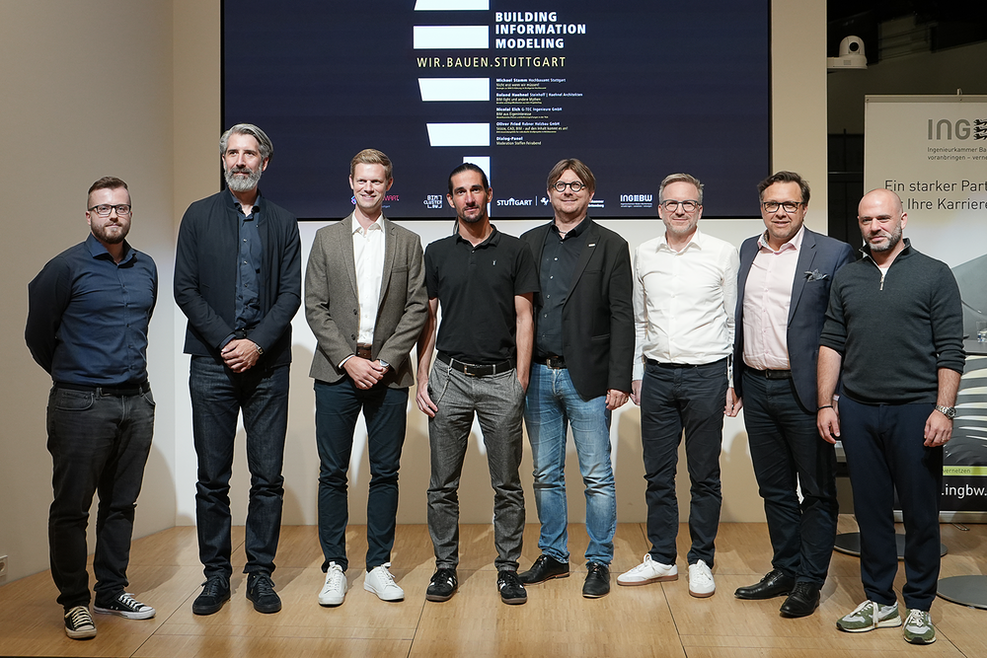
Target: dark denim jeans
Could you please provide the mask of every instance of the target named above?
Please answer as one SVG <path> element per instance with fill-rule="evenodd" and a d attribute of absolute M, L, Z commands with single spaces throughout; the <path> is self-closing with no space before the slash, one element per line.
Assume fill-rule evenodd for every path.
<path fill-rule="evenodd" d="M 390 553 L 393 546 L 398 502 L 398 473 L 406 429 L 408 388 L 392 388 L 382 385 L 366 390 L 356 388 L 348 376 L 334 383 L 315 381 L 316 411 L 316 440 L 321 462 L 320 467 L 318 509 L 319 536 L 325 560 L 322 569 L 326 571 L 330 562 L 336 562 L 345 572 L 349 566 L 346 554 L 345 533 L 348 520 L 347 473 L 350 464 L 354 430 L 362 408 L 368 433 L 368 449 L 371 475 L 367 508 L 367 544 L 366 567 L 368 571 L 390 561 Z"/>
<path fill-rule="evenodd" d="M 743 374 L 744 414 L 753 467 L 764 506 L 773 553 L 772 566 L 786 575 L 821 587 L 825 581 L 835 541 L 838 511 L 835 471 L 835 448 L 819 436 L 815 415 L 800 406 L 791 379 L 770 380 L 746 369 Z M 801 489 L 802 501 L 798 498 L 797 487 Z"/>
<path fill-rule="evenodd" d="M 469 376 L 454 370 L 444 363 L 435 363 L 429 378 L 429 395 L 438 408 L 436 415 L 429 420 L 431 474 L 428 492 L 428 524 L 438 568 L 457 568 L 459 561 L 459 503 L 458 490 L 474 415 L 478 418 L 486 451 L 491 485 L 494 491 L 494 538 L 498 556 L 494 561 L 498 570 L 517 570 L 521 552 L 524 523 L 524 502 L 519 473 L 522 450 L 522 419 L 524 392 L 513 369 L 505 373 L 487 376 Z"/>
<path fill-rule="evenodd" d="M 648 508 L 647 533 L 653 547 L 650 552 L 653 559 L 664 564 L 674 564 L 677 556 L 676 541 L 679 520 L 675 484 L 678 449 L 684 427 L 687 464 L 691 482 L 691 498 L 689 526 L 692 543 L 687 562 L 692 565 L 701 559 L 712 568 L 714 557 L 714 542 L 718 526 L 722 499 L 719 462 L 727 380 L 726 359 L 709 364 L 696 366 L 668 367 L 648 363 L 642 383 L 641 406 L 642 440 L 647 484 L 646 499 Z"/>
<path fill-rule="evenodd" d="M 49 546 L 52 577 L 59 591 L 58 603 L 67 608 L 90 603 L 87 568 L 87 524 L 94 493 L 98 492 L 94 567 L 96 601 L 108 601 L 124 591 L 128 584 L 126 573 L 129 560 L 136 500 L 141 488 L 144 469 L 151 445 L 154 419 L 154 402 L 152 394 L 117 397 L 55 387 L 50 392 L 47 414 L 48 448 L 53 460 L 53 499 L 49 515 Z"/>
<path fill-rule="evenodd" d="M 904 562 L 906 581 L 901 590 L 907 608 L 928 611 L 936 596 L 941 560 L 940 551 L 939 499 L 942 488 L 943 447 L 924 447 L 925 425 L 934 408 L 933 402 L 892 405 L 860 404 L 843 394 L 839 402 L 841 437 L 853 490 L 854 510 L 860 531 L 861 550 L 860 569 L 864 592 L 868 599 L 886 605 L 895 604 L 894 582 L 898 568 L 893 512 L 895 491 L 900 502 L 905 533 Z"/>
<path fill-rule="evenodd" d="M 242 409 L 246 438 L 246 455 L 251 476 L 245 538 L 246 558 L 245 573 L 272 573 L 279 538 L 283 497 L 282 467 L 287 421 L 289 370 L 287 365 L 266 369 L 256 367 L 238 375 L 211 357 L 192 356 L 189 383 L 192 406 L 194 444 L 198 458 L 196 512 L 199 553 L 206 578 L 218 575 L 228 578 L 232 575 L 231 556 L 231 517 L 229 493 L 238 417 Z"/>
<path fill-rule="evenodd" d="M 527 392 L 524 416 L 532 451 L 535 500 L 541 526 L 539 545 L 542 553 L 562 562 L 568 562 L 567 533 L 567 502 L 565 472 L 567 433 L 570 426 L 584 486 L 586 505 L 586 528 L 589 540 L 585 555 L 585 560 L 609 566 L 613 558 L 613 538 L 616 527 L 616 504 L 614 475 L 612 471 L 610 429 L 611 413 L 606 408 L 606 395 L 584 401 L 573 385 L 568 369 L 552 369 L 543 364 L 533 363 Z"/>

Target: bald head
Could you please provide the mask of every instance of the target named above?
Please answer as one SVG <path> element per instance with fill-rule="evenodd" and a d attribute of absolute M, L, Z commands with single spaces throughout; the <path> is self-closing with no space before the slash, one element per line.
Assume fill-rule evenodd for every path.
<path fill-rule="evenodd" d="M 907 222 L 907 216 L 903 211 L 901 200 L 895 192 L 881 188 L 867 193 L 861 200 L 858 207 L 858 221 L 862 237 L 869 248 L 872 257 L 881 262 L 890 262 L 904 247 L 902 240 L 902 231 Z"/>
<path fill-rule="evenodd" d="M 864 212 L 864 207 L 873 208 L 883 208 L 886 212 L 879 212 L 875 214 L 888 214 L 901 215 L 903 208 L 900 197 L 894 192 L 890 190 L 882 188 L 878 188 L 869 192 L 862 198 L 858 207 L 858 216 L 864 216 L 866 215 L 875 216 L 874 212 Z"/>

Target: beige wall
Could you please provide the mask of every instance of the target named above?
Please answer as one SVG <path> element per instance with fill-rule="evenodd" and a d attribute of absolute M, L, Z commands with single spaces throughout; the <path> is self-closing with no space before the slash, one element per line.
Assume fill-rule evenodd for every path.
<path fill-rule="evenodd" d="M 44 410 L 49 380 L 30 358 L 23 341 L 27 283 L 50 257 L 85 237 L 84 198 L 88 185 L 101 175 L 116 174 L 130 183 L 135 209 L 132 243 L 156 258 L 160 275 L 159 301 L 151 328 L 150 372 L 158 404 L 155 440 L 136 517 L 138 537 L 177 524 L 193 524 L 194 455 L 191 450 L 186 357 L 180 354 L 184 322 L 170 295 L 174 240 L 179 219 L 187 204 L 218 189 L 217 140 L 220 131 L 219 90 L 219 6 L 202 0 L 90 0 L 84 4 L 71 0 L 3 0 L 0 4 L 0 110 L 4 151 L 0 171 L 8 192 L 3 204 L 4 227 L 10 246 L 4 259 L 0 335 L 5 375 L 0 382 L 0 552 L 10 555 L 10 579 L 47 568 L 46 516 L 50 497 L 50 460 L 44 448 Z M 801 171 L 820 189 L 826 181 L 825 3 L 820 0 L 776 0 L 773 4 L 773 85 L 798 92 L 773 95 L 773 165 Z M 286 468 L 285 524 L 314 523 L 317 462 L 313 441 L 313 397 L 307 371 L 311 351 L 302 339 L 296 347 Z M 739 418 L 725 424 L 723 456 L 724 522 L 763 519 Z M 645 518 L 637 409 L 626 408 L 614 418 L 619 520 L 636 521 Z M 424 522 L 424 491 L 427 480 L 427 444 L 423 417 L 411 413 L 402 479 L 401 522 Z M 463 521 L 486 522 L 491 518 L 489 481 L 479 451 L 472 448 L 463 484 Z M 758 230 L 758 222 L 722 220 L 704 223 L 704 230 L 737 243 Z M 352 485 L 351 520 L 359 523 L 365 514 L 366 456 Z M 233 499 L 236 519 L 241 522 L 245 511 L 247 480 L 241 453 L 235 470 Z M 606 222 L 636 244 L 658 233 L 655 225 L 639 222 Z M 807 222 L 815 229 L 825 228 L 825 195 L 817 194 Z M 448 229 L 444 223 L 415 224 L 426 243 Z M 581 519 L 583 507 L 578 487 L 573 487 L 572 516 Z M 523 469 L 530 494 L 530 457 L 526 450 Z M 570 478 L 579 481 L 575 463 L 569 463 Z M 679 487 L 679 500 L 687 500 L 687 485 Z M 299 316 L 298 334 L 308 330 Z M 528 521 L 536 521 L 532 504 Z"/>

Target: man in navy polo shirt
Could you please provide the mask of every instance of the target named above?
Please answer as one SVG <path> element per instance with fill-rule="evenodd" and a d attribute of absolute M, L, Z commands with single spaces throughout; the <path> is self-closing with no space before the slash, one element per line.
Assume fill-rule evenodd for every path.
<path fill-rule="evenodd" d="M 96 181 L 89 190 L 86 217 L 92 234 L 85 241 L 55 256 L 29 285 L 29 311 L 25 336 L 31 355 L 53 380 L 47 408 L 48 449 L 53 458 L 53 500 L 49 514 L 49 548 L 52 577 L 59 591 L 58 601 L 64 608 L 64 632 L 72 639 L 94 638 L 97 630 L 89 611 L 90 597 L 87 568 L 87 524 L 94 493 L 99 492 L 94 567 L 95 612 L 143 620 L 155 616 L 155 609 L 141 603 L 125 591 L 135 507 L 153 434 L 154 404 L 147 378 L 146 355 L 148 329 L 157 294 L 157 270 L 151 257 L 132 248 L 125 239 L 131 226 L 131 199 L 125 181 L 107 176 Z"/>
<path fill-rule="evenodd" d="M 540 287 L 529 246 L 517 238 L 500 233 L 490 222 L 486 208 L 493 194 L 483 170 L 468 162 L 456 168 L 450 175 L 448 201 L 457 211 L 457 230 L 453 235 L 430 244 L 425 251 L 426 286 L 429 298 L 429 313 L 418 344 L 419 363 L 416 404 L 429 418 L 431 473 L 428 495 L 428 524 L 436 559 L 436 570 L 426 591 L 427 601 L 448 601 L 457 589 L 459 501 L 458 490 L 471 426 L 476 415 L 481 426 L 494 495 L 494 532 L 497 551 L 498 589 L 506 604 L 525 604 L 527 594 L 517 575 L 524 523 L 524 506 L 519 471 L 522 449 L 522 415 L 531 362 L 533 338 L 532 296 Z M 437 312 L 441 301 L 443 320 L 436 337 Z M 436 365 L 429 375 L 433 348 L 438 349 Z"/>

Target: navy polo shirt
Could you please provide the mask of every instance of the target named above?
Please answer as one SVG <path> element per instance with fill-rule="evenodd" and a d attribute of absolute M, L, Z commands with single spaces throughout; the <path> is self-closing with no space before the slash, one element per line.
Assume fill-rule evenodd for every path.
<path fill-rule="evenodd" d="M 437 334 L 436 349 L 460 361 L 475 364 L 493 364 L 516 358 L 516 327 L 515 296 L 539 292 L 538 277 L 528 245 L 516 237 L 503 234 L 494 227 L 493 233 L 484 241 L 475 247 L 457 233 L 427 245 L 425 253 L 426 286 L 430 300 L 438 297 L 442 318 Z"/>

